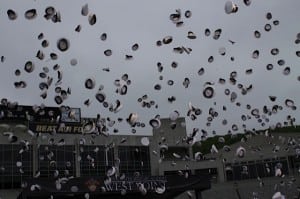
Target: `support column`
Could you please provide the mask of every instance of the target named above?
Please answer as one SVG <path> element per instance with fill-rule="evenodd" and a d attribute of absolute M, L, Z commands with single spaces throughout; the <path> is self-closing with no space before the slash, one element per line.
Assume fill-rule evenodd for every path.
<path fill-rule="evenodd" d="M 115 160 L 119 158 L 118 151 L 118 147 L 116 144 L 113 149 L 114 159 Z M 119 166 L 119 164 L 117 170 L 116 175 L 119 176 L 120 176 L 120 171 L 119 168 L 120 170 Z"/>
<path fill-rule="evenodd" d="M 218 175 L 217 173 L 218 177 L 218 183 L 226 182 L 225 181 L 225 174 L 226 176 L 224 166 L 222 160 L 222 158 L 218 158 L 220 159 L 216 160 L 217 162 L 217 169 Z"/>
<path fill-rule="evenodd" d="M 32 173 L 33 171 L 32 176 L 34 176 L 38 170 L 38 149 L 37 138 L 33 138 L 32 141 Z"/>
<path fill-rule="evenodd" d="M 78 158 L 80 154 L 79 145 L 78 139 L 76 139 L 78 138 L 74 139 L 75 153 L 75 166 L 74 164 L 75 168 L 75 175 L 76 177 L 80 177 L 80 161 L 78 161 Z"/>
<path fill-rule="evenodd" d="M 189 148 L 189 155 L 192 160 L 194 157 L 192 146 L 189 146 L 188 150 Z"/>
<path fill-rule="evenodd" d="M 150 163 L 151 171 L 151 175 L 155 176 L 159 175 L 163 175 L 162 170 L 161 172 L 159 167 L 162 166 L 159 163 L 160 156 L 160 152 L 158 147 L 155 142 L 151 141 L 155 138 L 151 137 L 153 138 L 148 138 L 150 139 L 150 143 L 154 143 L 156 144 L 151 144 L 149 147 Z M 153 152 L 154 151 L 158 154 L 154 154 Z"/>
<path fill-rule="evenodd" d="M 114 159 L 115 159 L 119 158 L 118 151 L 118 146 L 115 146 L 114 149 Z"/>
<path fill-rule="evenodd" d="M 188 153 L 190 154 L 188 154 L 190 158 L 191 159 L 195 158 L 194 157 L 192 146 L 189 146 L 188 149 Z M 195 173 L 195 169 L 193 169 L 192 171 L 191 169 L 191 174 L 195 175 L 196 171 Z"/>
<path fill-rule="evenodd" d="M 294 175 L 294 168 L 292 171 L 292 168 L 291 168 L 289 160 L 289 156 L 286 157 L 287 164 L 289 175 Z"/>
<path fill-rule="evenodd" d="M 202 194 L 200 190 L 194 190 L 196 198 L 197 199 L 202 199 Z"/>

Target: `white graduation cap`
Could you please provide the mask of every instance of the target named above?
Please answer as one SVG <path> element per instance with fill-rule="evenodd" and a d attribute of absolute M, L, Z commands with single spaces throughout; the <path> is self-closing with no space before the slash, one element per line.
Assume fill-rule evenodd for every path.
<path fill-rule="evenodd" d="M 8 136 L 8 140 L 10 143 L 14 143 L 18 141 L 18 137 L 13 134 L 15 133 L 11 132 L 4 132 L 3 134 L 4 136 Z"/>
<path fill-rule="evenodd" d="M 37 14 L 37 13 L 36 9 L 31 9 L 27 10 L 24 14 L 25 18 L 29 20 L 31 20 L 35 18 L 36 18 Z"/>
<path fill-rule="evenodd" d="M 276 192 L 272 197 L 272 199 L 285 199 L 285 196 L 280 193 L 282 192 Z"/>

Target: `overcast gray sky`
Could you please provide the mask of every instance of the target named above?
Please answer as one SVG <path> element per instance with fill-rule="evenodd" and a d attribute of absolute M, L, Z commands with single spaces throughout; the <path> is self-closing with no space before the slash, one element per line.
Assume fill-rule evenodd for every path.
<path fill-rule="evenodd" d="M 298 124 L 299 108 L 294 111 L 285 106 L 285 99 L 292 99 L 297 107 L 300 100 L 299 89 L 300 83 L 297 79 L 300 74 L 299 59 L 295 53 L 299 48 L 295 41 L 300 30 L 298 24 L 300 1 L 296 0 L 281 1 L 277 0 L 252 1 L 251 6 L 246 6 L 242 0 L 233 1 L 239 6 L 238 13 L 226 14 L 224 8 L 226 0 L 199 1 L 195 0 L 184 1 L 180 0 L 148 1 L 133 0 L 127 1 L 88 1 L 84 0 L 68 1 L 50 0 L 46 1 L 38 0 L 31 1 L 3 0 L 1 4 L 0 19 L 1 30 L 0 45 L 0 55 L 6 57 L 1 66 L 0 81 L 1 97 L 27 105 L 44 103 L 48 106 L 56 106 L 54 99 L 54 84 L 57 80 L 57 72 L 52 70 L 53 65 L 60 64 L 63 75 L 61 87 L 65 89 L 71 87 L 72 93 L 62 104 L 81 108 L 83 117 L 95 117 L 97 113 L 115 120 L 119 117 L 126 118 L 131 112 L 138 113 L 140 122 L 146 123 L 146 128 L 136 128 L 138 134 L 151 134 L 152 130 L 147 122 L 157 114 L 166 117 L 175 110 L 179 111 L 181 116 L 186 116 L 189 102 L 202 110 L 202 114 L 193 121 L 187 117 L 186 122 L 188 134 L 194 127 L 207 130 L 211 136 L 213 129 L 218 134 L 226 134 L 233 124 L 237 124 L 241 133 L 243 123 L 247 129 L 262 128 L 284 121 L 287 115 L 295 117 Z M 104 92 L 107 97 L 107 102 L 115 104 L 115 100 L 119 98 L 124 108 L 116 114 L 106 109 L 94 98 L 100 85 L 104 85 Z M 50 70 L 48 75 L 55 80 L 48 90 L 48 96 L 45 100 L 40 97 L 39 83 L 43 80 L 38 75 L 46 65 Z M 114 79 L 120 79 L 126 72 L 131 81 L 126 96 L 115 93 Z M 241 120 L 241 115 L 251 115 L 251 111 L 246 108 L 247 103 L 260 110 L 261 116 L 271 120 L 263 126 L 253 117 L 245 122 Z M 43 17 L 47 6 L 53 6 L 61 15 L 61 23 L 55 23 Z M 81 16 L 81 7 L 88 2 L 89 13 L 97 15 L 97 23 L 91 27 L 88 22 L 88 16 Z M 202 94 L 205 82 L 214 82 L 215 96 L 207 100 Z M 177 9 L 181 9 L 183 26 L 178 28 L 168 17 Z M 147 100 L 154 100 L 158 107 L 142 108 L 137 99 L 145 94 L 149 95 Z M 276 103 L 284 108 L 276 114 L 263 116 L 262 109 L 265 104 L 271 109 Z M 65 52 L 60 52 L 55 45 L 60 38 L 67 38 L 70 42 L 70 48 Z M 211 122 L 211 126 L 206 126 L 209 107 L 215 108 L 219 115 Z M 126 122 L 118 123 L 112 128 L 118 128 L 121 134 L 129 134 L 131 130 Z M 242 106 L 236 106 L 224 92 L 226 88 L 237 93 L 236 102 L 240 102 Z M 85 89 L 84 82 L 87 77 L 94 77 L 97 85 L 91 90 Z M 24 18 L 25 11 L 33 8 L 37 9 L 37 17 L 31 21 Z M 155 42 L 167 36 L 173 36 L 173 41 L 169 44 L 157 47 Z M 178 54 L 173 52 L 173 47 L 183 46 L 192 49 L 191 53 Z M 31 73 L 24 72 L 24 64 L 29 60 L 35 63 L 35 70 Z M 241 91 L 237 86 L 238 82 L 246 87 L 252 84 L 254 88 L 245 95 L 241 95 Z M 50 45 L 44 49 L 37 37 L 42 32 Z M 229 76 L 232 71 L 237 71 L 237 85 L 229 84 Z M 22 80 L 27 81 L 27 88 L 16 89 L 13 82 Z M 17 20 L 8 20 L 7 9 L 13 9 L 18 15 Z M 216 41 L 212 35 L 216 29 L 223 29 L 220 38 Z M 46 56 L 44 60 L 39 60 L 35 57 L 38 50 L 42 50 Z M 192 40 L 187 38 L 188 31 L 193 31 L 198 38 Z M 253 59 L 251 53 L 255 50 L 260 50 L 259 59 Z M 187 89 L 183 87 L 184 78 L 189 78 L 191 83 Z M 221 46 L 226 48 L 226 56 L 221 56 L 218 51 Z M 272 48 L 279 48 L 279 54 L 274 56 L 269 53 Z M 58 54 L 58 60 L 50 60 L 49 55 L 53 52 Z M 283 75 L 283 69 L 288 66 L 292 69 L 289 75 Z M 271 23 L 272 31 L 266 32 L 264 27 L 266 23 Z M 107 49 L 112 49 L 112 56 L 106 57 L 103 52 Z M 159 73 L 156 65 L 160 61 L 165 68 Z M 255 29 L 261 32 L 261 39 L 254 38 Z M 138 51 L 132 51 L 131 46 L 136 43 L 140 44 Z M 107 33 L 107 41 L 101 41 L 99 37 L 103 33 Z M 69 63 L 74 57 L 79 63 L 74 67 Z M 189 19 L 184 16 L 186 9 L 193 13 Z M 202 66 L 206 72 L 200 77 L 197 72 Z M 167 99 L 171 96 L 176 96 L 176 101 L 170 104 Z M 266 64 L 273 64 L 274 68 L 270 71 L 266 70 Z M 154 84 L 161 84 L 161 91 L 154 90 Z M 83 27 L 79 33 L 74 30 L 79 23 Z M 92 104 L 88 107 L 82 103 L 88 98 Z M 21 76 L 13 75 L 16 68 L 21 70 Z M 285 60 L 285 65 L 280 67 L 277 63 L 281 59 Z M 249 75 L 244 74 L 246 69 L 253 69 L 253 73 Z M 270 95 L 278 97 L 274 103 L 269 100 Z M 170 67 L 173 61 L 179 62 L 177 68 Z M 219 78 L 227 79 L 224 85 L 218 83 Z M 207 28 L 211 31 L 211 36 L 205 36 L 204 33 Z M 268 12 L 272 13 L 272 20 L 265 19 Z M 133 55 L 133 59 L 125 60 L 125 54 Z M 174 80 L 174 86 L 167 85 L 168 80 Z M 210 56 L 214 57 L 213 63 L 207 63 Z M 273 20 L 279 20 L 279 25 L 273 25 Z M 227 125 L 221 124 L 224 119 L 228 121 Z M 102 71 L 109 66 L 110 72 Z M 159 75 L 163 76 L 163 80 L 159 80 Z M 236 41 L 233 45 L 228 40 Z M 226 112 L 221 108 L 227 106 Z M 229 60 L 234 57 L 234 61 Z"/>

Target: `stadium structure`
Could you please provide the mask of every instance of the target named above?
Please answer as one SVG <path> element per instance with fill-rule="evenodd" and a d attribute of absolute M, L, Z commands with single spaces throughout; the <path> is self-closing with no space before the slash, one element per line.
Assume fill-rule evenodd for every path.
<path fill-rule="evenodd" d="M 0 198 L 94 198 L 104 194 L 106 198 L 138 198 L 142 197 L 173 198 L 270 198 L 276 192 L 280 192 L 288 198 L 299 197 L 298 184 L 300 167 L 299 132 L 274 132 L 269 134 L 265 132 L 254 132 L 246 134 L 242 140 L 231 145 L 226 145 L 221 147 L 216 144 L 208 154 L 202 153 L 200 148 L 191 144 L 190 137 L 186 135 L 185 118 L 169 119 L 160 119 L 160 124 L 158 128 L 153 129 L 152 136 L 107 134 L 105 127 L 106 120 L 101 118 L 81 118 L 80 109 L 65 107 L 15 106 L 1 105 L 0 132 Z"/>

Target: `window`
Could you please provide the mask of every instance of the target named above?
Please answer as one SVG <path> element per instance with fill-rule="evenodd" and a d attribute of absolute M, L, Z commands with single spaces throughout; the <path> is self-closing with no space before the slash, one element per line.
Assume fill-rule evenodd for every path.
<path fill-rule="evenodd" d="M 137 147 L 133 146 L 120 146 L 118 151 L 119 151 L 120 165 L 120 173 L 124 173 L 127 175 L 132 175 L 136 172 L 139 172 L 141 176 L 142 175 L 150 175 L 151 171 L 150 164 L 150 158 L 149 149 L 148 147 L 140 146 Z"/>
<path fill-rule="evenodd" d="M 0 189 L 20 188 L 23 180 L 29 177 L 32 177 L 33 173 L 32 166 L 32 147 L 29 145 L 25 147 L 20 145 L 6 144 L 8 145 L 0 145 Z"/>
<path fill-rule="evenodd" d="M 187 172 L 189 176 L 190 175 L 192 174 L 191 170 L 174 170 L 172 171 L 164 171 L 164 175 L 166 176 L 179 175 L 185 175 Z"/>
<path fill-rule="evenodd" d="M 202 175 L 200 174 L 209 175 L 210 177 L 210 179 L 212 183 L 217 183 L 218 177 L 218 173 L 217 168 L 207 168 L 203 169 L 199 169 L 195 170 L 195 174 Z"/>
<path fill-rule="evenodd" d="M 231 165 L 232 164 L 226 164 L 225 167 L 225 172 L 227 181 L 232 181 L 234 178 L 233 169 Z"/>
<path fill-rule="evenodd" d="M 173 159 L 180 160 L 185 160 L 187 155 L 187 157 L 189 156 L 188 149 L 189 148 L 183 147 L 169 147 L 168 150 L 164 151 L 161 151 L 161 155 L 163 155 L 165 161 L 166 160 L 175 160 Z M 178 158 L 173 155 L 174 153 L 180 156 L 180 158 Z"/>
<path fill-rule="evenodd" d="M 294 155 L 296 156 L 290 156 L 288 157 L 289 163 L 290 166 L 293 171 L 293 173 L 298 175 L 299 174 L 300 166 L 300 159 L 299 155 Z"/>
<path fill-rule="evenodd" d="M 267 159 L 263 161 L 258 161 L 254 162 L 254 161 L 236 163 L 234 164 L 230 164 L 230 163 L 225 165 L 225 169 L 227 181 L 241 180 L 250 179 L 254 179 L 258 177 L 262 178 L 265 177 L 275 177 L 275 172 L 276 168 L 280 168 L 283 174 L 287 175 L 288 174 L 289 174 L 287 161 L 288 160 L 280 158 L 282 159 Z"/>
<path fill-rule="evenodd" d="M 38 150 L 38 168 L 40 172 L 40 177 L 45 177 L 49 178 L 59 176 L 75 176 L 75 147 L 70 145 L 57 146 L 55 145 L 41 145 Z"/>
<path fill-rule="evenodd" d="M 251 179 L 257 178 L 257 176 L 259 176 L 257 172 L 256 165 L 253 163 L 248 165 L 249 177 Z"/>
<path fill-rule="evenodd" d="M 97 175 L 104 176 L 106 172 L 107 166 L 112 166 L 114 163 L 114 152 L 113 148 L 107 148 L 103 146 L 83 145 L 85 146 L 80 146 L 80 154 L 81 158 L 80 165 L 80 175 L 83 176 L 93 176 Z"/>

